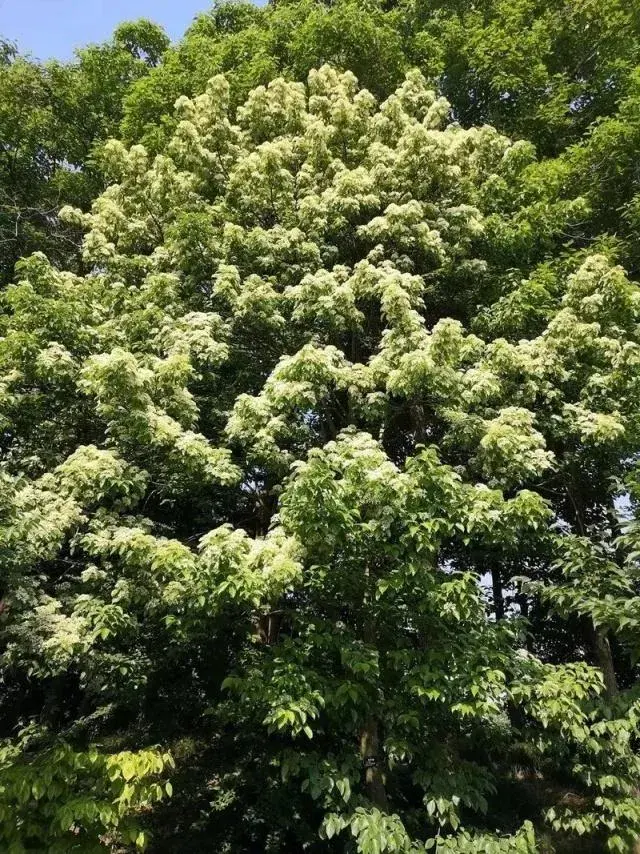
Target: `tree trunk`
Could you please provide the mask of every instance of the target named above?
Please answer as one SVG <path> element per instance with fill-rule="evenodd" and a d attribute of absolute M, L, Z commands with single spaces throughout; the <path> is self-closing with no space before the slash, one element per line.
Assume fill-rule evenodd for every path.
<path fill-rule="evenodd" d="M 369 714 L 360 733 L 360 752 L 365 775 L 365 785 L 368 796 L 374 805 L 384 812 L 388 812 L 388 803 L 384 777 L 380 763 L 379 748 L 379 727 L 378 722 L 374 715 Z M 376 625 L 373 616 L 367 611 L 371 606 L 372 597 L 370 588 L 371 580 L 371 573 L 368 565 L 365 569 L 365 588 L 363 602 L 364 613 L 363 630 L 363 640 L 368 645 L 375 646 L 377 639 Z"/>
<path fill-rule="evenodd" d="M 515 598 L 520 610 L 520 614 L 527 620 L 529 616 L 529 602 L 526 595 L 522 593 L 518 593 Z"/>
<path fill-rule="evenodd" d="M 591 620 L 587 617 L 587 631 L 589 638 L 595 661 L 603 675 L 606 696 L 610 699 L 614 698 L 618 693 L 618 688 L 611 650 L 606 630 L 594 626 Z"/>
<path fill-rule="evenodd" d="M 365 785 L 369 799 L 383 812 L 388 812 L 388 804 L 383 773 L 379 765 L 379 745 L 378 724 L 374 716 L 370 716 L 361 732 L 360 741 L 360 751 L 365 773 Z"/>
<path fill-rule="evenodd" d="M 497 564 L 493 564 L 491 569 L 493 593 L 493 602 L 496 621 L 503 619 L 505 614 L 503 594 L 503 586 L 501 572 L 501 567 Z"/>
<path fill-rule="evenodd" d="M 595 661 L 602 673 L 605 687 L 605 694 L 610 700 L 618 694 L 618 688 L 614 665 L 606 630 L 595 627 L 590 617 L 585 617 L 584 619 L 588 641 Z M 567 491 L 570 502 L 570 514 L 571 520 L 578 534 L 583 537 L 587 537 L 587 530 L 584 519 L 585 510 L 577 479 L 574 472 L 572 482 L 567 486 Z"/>

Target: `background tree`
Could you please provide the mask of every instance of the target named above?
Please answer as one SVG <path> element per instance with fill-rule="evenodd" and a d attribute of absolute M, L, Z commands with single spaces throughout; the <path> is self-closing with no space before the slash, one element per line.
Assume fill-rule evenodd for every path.
<path fill-rule="evenodd" d="M 73 62 L 65 63 L 54 61 L 42 64 L 19 54 L 14 46 L 5 42 L 0 55 L 0 81 L 3 93 L 0 108 L 0 244 L 1 248 L 0 279 L 3 285 L 12 278 L 16 260 L 36 250 L 45 251 L 51 259 L 63 265 L 73 263 L 77 254 L 78 236 L 61 226 L 57 217 L 58 210 L 65 203 L 88 206 L 91 200 L 105 185 L 92 160 L 92 154 L 101 143 L 116 133 L 121 118 L 124 92 L 156 65 L 169 42 L 163 32 L 151 22 L 142 20 L 118 27 L 109 43 L 82 48 Z"/>

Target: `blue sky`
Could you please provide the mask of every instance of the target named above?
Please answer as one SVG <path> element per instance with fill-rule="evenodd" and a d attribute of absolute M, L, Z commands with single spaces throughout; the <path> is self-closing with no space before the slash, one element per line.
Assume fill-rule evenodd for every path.
<path fill-rule="evenodd" d="M 41 59 L 55 58 L 67 59 L 72 57 L 74 49 L 87 43 L 104 41 L 108 38 L 117 24 L 125 20 L 147 17 L 162 25 L 173 40 L 180 37 L 197 12 L 210 8 L 209 0 L 0 0 L 0 35 L 18 43 L 19 49 Z"/>

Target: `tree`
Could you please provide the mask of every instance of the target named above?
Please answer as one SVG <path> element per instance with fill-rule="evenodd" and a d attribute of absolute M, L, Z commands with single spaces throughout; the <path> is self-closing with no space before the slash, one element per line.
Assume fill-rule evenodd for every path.
<path fill-rule="evenodd" d="M 89 206 L 91 199 L 104 188 L 103 180 L 90 161 L 97 146 L 116 133 L 121 118 L 123 97 L 128 88 L 157 64 L 168 43 L 166 35 L 155 24 L 142 20 L 121 25 L 115 32 L 111 42 L 81 49 L 75 61 L 68 63 L 52 62 L 41 64 L 18 54 L 16 48 L 2 41 L 0 53 L 0 83 L 3 94 L 0 110 L 0 245 L 3 251 L 0 266 L 0 285 L 12 280 L 14 264 L 21 257 L 39 249 L 62 266 L 73 265 L 78 249 L 78 235 L 63 228 L 57 218 L 58 209 L 65 204 Z"/>
<path fill-rule="evenodd" d="M 620 661 L 638 647 L 632 603 L 638 593 L 635 527 L 620 538 L 615 502 L 624 479 L 633 479 L 638 417 L 638 289 L 603 252 L 566 251 L 562 243 L 585 214 L 585 202 L 562 193 L 562 166 L 537 163 L 531 144 L 510 141 L 494 129 L 449 125 L 450 105 L 414 70 L 382 104 L 348 72 L 322 66 L 303 85 L 278 78 L 254 90 L 236 110 L 226 78 L 215 75 L 199 97 L 178 99 L 174 131 L 158 156 L 113 140 L 103 147 L 101 167 L 111 182 L 87 212 L 66 207 L 60 219 L 85 231 L 82 274 L 59 271 L 41 253 L 24 261 L 2 299 L 3 502 L 2 675 L 1 833 L 13 850 L 88 850 L 88 845 L 147 844 L 146 829 L 157 829 L 157 848 L 286 851 L 535 851 L 543 814 L 552 833 L 599 839 L 613 851 L 629 851 L 639 832 L 636 687 L 619 684 Z M 550 613 L 583 623 L 588 650 L 553 661 L 527 650 L 526 623 L 498 598 L 491 611 L 479 582 L 488 572 L 504 581 L 523 574 L 522 608 L 536 595 Z M 157 806 L 176 784 L 176 807 Z M 16 723 L 37 728 L 13 738 Z"/>
<path fill-rule="evenodd" d="M 345 0 L 329 3 L 300 0 L 282 0 L 258 8 L 247 2 L 220 2 L 198 17 L 181 42 L 164 54 L 164 62 L 127 94 L 123 132 L 128 141 L 161 146 L 172 128 L 173 101 L 182 94 L 199 94 L 212 74 L 229 72 L 234 103 L 241 102 L 252 87 L 269 82 L 278 73 L 295 80 L 304 79 L 310 69 L 326 62 L 355 73 L 360 82 L 380 98 L 390 95 L 408 69 L 416 66 L 450 101 L 454 116 L 466 126 L 489 123 L 505 134 L 533 141 L 544 155 L 556 155 L 581 139 L 593 122 L 615 113 L 628 92 L 638 60 L 638 8 L 635 2 L 581 0 L 568 6 L 559 0 L 484 0 L 470 5 L 453 0 L 403 0 L 392 3 Z"/>

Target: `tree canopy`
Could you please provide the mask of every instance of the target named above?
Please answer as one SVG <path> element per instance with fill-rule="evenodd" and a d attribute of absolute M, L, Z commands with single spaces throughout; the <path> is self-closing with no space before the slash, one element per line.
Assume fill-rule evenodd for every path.
<path fill-rule="evenodd" d="M 634 852 L 640 835 L 640 673 L 640 288 L 637 282 L 637 7 L 610 0 L 365 3 L 280 2 L 264 7 L 226 2 L 201 15 L 174 47 L 150 21 L 121 25 L 108 44 L 83 49 L 73 62 L 40 64 L 3 42 L 0 96 L 2 287 L 0 294 L 0 680 L 0 848 L 9 852 L 358 852 Z"/>

